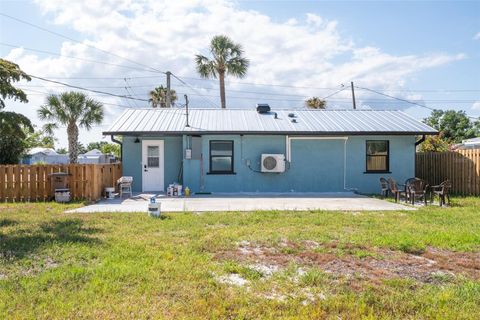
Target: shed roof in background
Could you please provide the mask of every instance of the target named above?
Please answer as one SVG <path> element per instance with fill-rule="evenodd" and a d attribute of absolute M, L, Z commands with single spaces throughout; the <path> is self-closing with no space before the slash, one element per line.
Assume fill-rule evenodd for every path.
<path fill-rule="evenodd" d="M 251 109 L 189 109 L 189 127 L 186 127 L 186 109 L 173 109 L 126 109 L 109 129 L 102 133 L 106 135 L 137 135 L 160 134 L 172 135 L 181 134 L 278 134 L 301 135 L 352 135 L 367 134 L 371 135 L 386 134 L 406 135 L 417 134 L 437 134 L 436 130 L 400 111 L 356 110 L 276 110 L 263 114 Z M 295 117 L 289 117 L 293 113 Z"/>
<path fill-rule="evenodd" d="M 35 154 L 42 153 L 46 155 L 58 155 L 58 154 L 54 149 L 50 148 L 38 147 L 33 147 L 35 148 L 31 148 L 28 152 L 29 155 L 33 155 Z"/>

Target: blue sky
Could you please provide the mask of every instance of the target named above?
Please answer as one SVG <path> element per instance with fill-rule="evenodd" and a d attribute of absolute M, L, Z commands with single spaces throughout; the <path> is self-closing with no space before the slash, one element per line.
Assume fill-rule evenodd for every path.
<path fill-rule="evenodd" d="M 472 116 L 480 116 L 480 2 L 374 1 L 238 1 L 234 2 L 209 0 L 177 4 L 146 0 L 140 3 L 126 0 L 97 2 L 49 0 L 27 1 L 8 1 L 0 0 L 0 12 L 29 22 L 142 63 L 173 72 L 191 85 L 195 90 L 174 81 L 178 92 L 189 94 L 192 107 L 212 107 L 218 103 L 217 82 L 198 80 L 192 59 L 195 53 L 207 54 L 208 39 L 215 34 L 226 34 L 244 45 L 246 53 L 252 62 L 247 79 L 231 79 L 227 87 L 227 98 L 231 107 L 251 107 L 257 102 L 268 102 L 275 107 L 301 107 L 303 96 L 325 96 L 353 80 L 358 85 L 424 104 L 429 107 L 462 109 Z M 83 62 L 0 45 L 0 56 L 15 61 L 29 73 L 52 78 L 57 77 L 68 83 L 90 88 L 115 84 L 116 88 L 100 89 L 117 94 L 129 94 L 146 99 L 149 87 L 164 83 L 164 77 L 158 74 Z M 129 62 L 0 16 L 0 42 L 82 58 L 138 67 Z M 34 110 L 43 102 L 45 94 L 63 91 L 62 87 L 37 81 L 22 85 L 30 94 L 29 105 L 10 103 L 8 107 L 28 115 L 40 126 Z M 394 108 L 403 110 L 421 120 L 429 111 L 357 89 L 359 104 L 367 108 Z M 100 140 L 102 132 L 124 108 L 112 105 L 144 107 L 144 102 L 92 95 L 109 104 L 103 126 L 82 135 L 83 142 Z M 346 89 L 326 102 L 333 108 L 350 108 L 349 93 Z M 59 144 L 65 146 L 65 139 L 61 138 Z M 103 76 L 118 79 L 97 79 Z M 76 79 L 88 76 L 96 79 Z"/>
<path fill-rule="evenodd" d="M 405 55 L 430 52 L 463 53 L 467 54 L 467 59 L 424 71 L 408 82 L 408 87 L 412 89 L 480 89 L 480 73 L 473 70 L 480 70 L 480 39 L 473 39 L 480 31 L 480 1 L 240 1 L 241 8 L 256 10 L 263 12 L 278 20 L 286 20 L 292 17 L 300 17 L 308 12 L 314 12 L 325 18 L 338 21 L 340 32 L 361 45 L 380 47 L 388 53 Z M 471 99 L 480 98 L 480 92 L 469 95 L 458 94 L 458 99 Z"/>

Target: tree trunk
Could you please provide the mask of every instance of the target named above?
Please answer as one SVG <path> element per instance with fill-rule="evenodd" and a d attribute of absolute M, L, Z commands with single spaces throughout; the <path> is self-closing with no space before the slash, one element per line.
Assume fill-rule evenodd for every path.
<path fill-rule="evenodd" d="M 69 159 L 70 163 L 77 163 L 78 161 L 78 128 L 75 122 L 70 122 L 67 127 L 67 131 L 69 147 Z"/>
<path fill-rule="evenodd" d="M 221 104 L 221 108 L 225 109 L 226 107 L 225 88 L 225 75 L 224 71 L 220 71 L 219 73 L 220 87 Z"/>

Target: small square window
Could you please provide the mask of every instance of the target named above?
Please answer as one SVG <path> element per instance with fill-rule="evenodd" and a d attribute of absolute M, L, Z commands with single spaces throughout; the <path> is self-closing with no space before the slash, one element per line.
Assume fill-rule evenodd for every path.
<path fill-rule="evenodd" d="M 211 140 L 210 143 L 210 173 L 233 173 L 233 141 L 223 140 Z"/>
<path fill-rule="evenodd" d="M 366 140 L 366 172 L 389 172 L 389 140 Z"/>

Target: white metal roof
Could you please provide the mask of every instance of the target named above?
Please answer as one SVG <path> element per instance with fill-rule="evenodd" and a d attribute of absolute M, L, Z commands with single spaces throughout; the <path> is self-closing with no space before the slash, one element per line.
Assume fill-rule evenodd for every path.
<path fill-rule="evenodd" d="M 480 145 L 480 137 L 476 137 L 478 138 L 474 138 L 463 140 L 462 143 L 464 146 L 476 146 Z"/>
<path fill-rule="evenodd" d="M 33 147 L 35 148 L 31 148 L 28 152 L 29 155 L 33 155 L 38 153 L 42 153 L 46 155 L 58 155 L 58 154 L 54 149 L 50 148 L 38 147 Z"/>
<path fill-rule="evenodd" d="M 123 113 L 103 135 L 133 135 L 164 134 L 168 135 L 187 134 L 276 134 L 303 135 L 322 135 L 395 134 L 400 135 L 423 134 L 437 134 L 436 130 L 400 111 L 354 110 L 274 110 L 265 114 L 260 114 L 254 109 L 189 109 L 189 127 L 186 126 L 186 109 L 168 109 L 127 109 Z M 293 112 L 294 118 L 290 117 Z"/>

